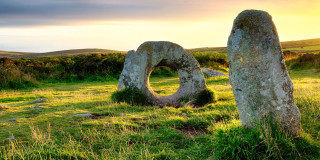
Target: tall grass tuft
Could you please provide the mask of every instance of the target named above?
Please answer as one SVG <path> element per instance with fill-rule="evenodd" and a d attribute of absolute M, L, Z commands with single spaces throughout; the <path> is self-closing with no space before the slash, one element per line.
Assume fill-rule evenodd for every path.
<path fill-rule="evenodd" d="M 293 136 L 289 135 L 284 131 L 280 128 L 278 124 L 271 121 L 271 119 L 265 119 L 260 121 L 259 125 L 256 125 L 256 128 L 250 129 L 239 126 L 228 128 L 221 128 L 216 130 L 216 134 L 214 136 L 215 158 L 220 159 L 315 159 L 320 156 L 319 150 L 319 146 L 314 142 L 308 134 L 304 133 L 298 136 Z"/>
<path fill-rule="evenodd" d="M 126 88 L 120 91 L 117 91 L 113 93 L 112 92 L 111 99 L 115 102 L 119 103 L 121 102 L 125 102 L 132 105 L 146 105 L 148 104 L 146 95 L 141 92 L 141 91 L 131 88 Z"/>
<path fill-rule="evenodd" d="M 206 88 L 200 92 L 197 96 L 195 100 L 195 104 L 198 106 L 203 106 L 210 103 L 217 102 L 218 98 L 216 92 L 213 90 L 209 88 Z"/>
<path fill-rule="evenodd" d="M 3 89 L 23 89 L 31 87 L 37 87 L 38 85 L 37 81 L 35 79 L 32 75 L 24 73 L 17 69 L 8 67 L 8 68 L 0 66 L 0 90 Z"/>

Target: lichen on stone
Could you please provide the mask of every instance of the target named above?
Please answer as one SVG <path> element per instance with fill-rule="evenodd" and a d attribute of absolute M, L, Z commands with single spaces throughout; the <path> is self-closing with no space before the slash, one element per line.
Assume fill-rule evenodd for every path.
<path fill-rule="evenodd" d="M 139 53 L 144 53 L 145 51 L 150 54 L 151 52 L 152 54 L 153 48 L 153 47 L 151 43 L 147 42 L 145 43 L 138 48 L 141 48 L 141 52 Z"/>
<path fill-rule="evenodd" d="M 280 47 L 280 44 L 276 29 L 271 17 L 267 12 L 254 10 L 247 10 L 240 13 L 234 22 L 231 34 L 229 37 L 227 51 L 228 59 L 230 63 L 229 68 L 229 79 L 234 93 L 242 124 L 249 127 L 255 126 L 255 121 L 264 116 L 273 116 L 275 121 L 279 120 L 281 126 L 289 132 L 295 134 L 301 132 L 300 123 L 300 117 L 299 110 L 293 100 L 293 88 L 291 80 L 287 73 Z"/>

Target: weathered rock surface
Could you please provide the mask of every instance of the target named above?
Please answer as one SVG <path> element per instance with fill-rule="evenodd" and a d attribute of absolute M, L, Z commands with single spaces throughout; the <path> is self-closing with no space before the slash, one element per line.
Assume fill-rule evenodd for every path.
<path fill-rule="evenodd" d="M 31 103 L 39 103 L 48 102 L 48 99 L 44 98 L 42 99 L 37 99 L 32 101 Z"/>
<path fill-rule="evenodd" d="M 76 114 L 73 116 L 80 117 L 89 117 L 93 115 L 90 113 L 78 113 L 80 114 Z"/>
<path fill-rule="evenodd" d="M 247 10 L 240 13 L 235 20 L 233 26 L 231 34 L 228 41 L 228 59 L 230 64 L 229 67 L 229 77 L 235 97 L 242 124 L 249 127 L 253 126 L 257 120 L 265 116 L 270 117 L 274 120 L 279 120 L 281 127 L 290 132 L 295 134 L 300 132 L 300 112 L 294 102 L 293 95 L 293 84 L 287 72 L 282 53 L 277 32 L 271 17 L 267 12 L 254 10 Z"/>
<path fill-rule="evenodd" d="M 204 77 L 201 71 L 200 66 L 196 59 L 190 54 L 185 51 L 182 47 L 174 43 L 162 41 L 158 42 L 146 42 L 139 46 L 136 52 L 134 51 L 129 51 L 126 56 L 125 61 L 124 68 L 120 76 L 118 87 L 118 91 L 128 87 L 134 88 L 140 90 L 147 95 L 148 100 L 151 104 L 156 105 L 165 106 L 163 105 L 173 106 L 181 104 L 179 100 L 182 97 L 188 97 L 191 99 L 206 87 Z M 180 81 L 180 85 L 178 91 L 172 95 L 168 96 L 161 96 L 154 92 L 151 88 L 149 84 L 149 77 L 154 68 L 158 66 L 167 66 L 174 70 L 178 73 Z"/>
<path fill-rule="evenodd" d="M 206 68 L 204 68 L 203 67 L 202 72 L 207 74 L 207 75 L 211 77 L 220 76 L 227 76 L 225 74 L 217 71 Z"/>

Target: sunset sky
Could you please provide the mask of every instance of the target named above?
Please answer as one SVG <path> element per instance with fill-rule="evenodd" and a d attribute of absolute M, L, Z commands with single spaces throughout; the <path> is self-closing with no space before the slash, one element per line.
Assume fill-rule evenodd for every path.
<path fill-rule="evenodd" d="M 243 10 L 248 9 L 255 9 L 264 10 L 271 14 L 278 30 L 280 41 L 320 38 L 320 0 L 89 0 L 0 0 L 0 50 L 18 51 L 41 52 L 67 49 L 90 48 L 99 48 L 121 50 L 127 50 L 136 49 L 139 45 L 145 41 L 155 41 L 162 40 L 171 41 L 179 44 L 185 48 L 212 47 L 226 46 L 228 36 L 229 36 L 234 18 Z"/>

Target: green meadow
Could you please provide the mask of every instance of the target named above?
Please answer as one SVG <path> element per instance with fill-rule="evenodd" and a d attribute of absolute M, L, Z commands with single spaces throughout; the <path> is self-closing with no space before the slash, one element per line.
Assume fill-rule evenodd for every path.
<path fill-rule="evenodd" d="M 294 100 L 301 112 L 302 134 L 293 136 L 282 131 L 277 125 L 267 121 L 255 128 L 251 129 L 244 128 L 241 124 L 228 76 L 216 77 L 205 77 L 208 88 L 214 90 L 218 98 L 217 102 L 208 104 L 202 107 L 194 107 L 187 105 L 178 108 L 172 107 L 146 106 L 133 106 L 126 103 L 117 103 L 111 100 L 111 96 L 117 89 L 118 79 L 122 69 L 125 53 L 88 54 L 76 55 L 75 51 L 68 51 L 67 55 L 60 57 L 26 57 L 17 59 L 7 58 L 0 58 L 0 105 L 6 106 L 0 109 L 0 159 L 126 159 L 204 159 L 208 160 L 217 159 L 319 159 L 320 155 L 320 54 L 303 50 L 300 46 L 305 46 L 306 50 L 319 48 L 307 48 L 317 43 L 306 39 L 300 43 L 296 41 L 283 43 L 292 50 L 284 52 L 287 68 L 294 86 Z M 209 68 L 217 70 L 228 75 L 228 67 L 229 63 L 225 52 L 220 52 L 221 48 L 201 48 L 188 51 L 198 60 L 202 68 Z M 150 84 L 153 90 L 160 95 L 170 95 L 176 92 L 179 86 L 179 79 L 176 73 L 167 67 L 161 67 L 154 70 L 151 75 Z M 31 102 L 41 98 L 49 99 L 40 103 Z M 302 52 L 293 52 L 297 48 Z"/>
<path fill-rule="evenodd" d="M 166 107 L 162 108 L 155 106 L 132 106 L 125 103 L 115 103 L 110 100 L 110 95 L 117 89 L 117 81 L 99 82 L 53 83 L 44 83 L 37 88 L 22 90 L 2 90 L 0 96 L 0 102 L 8 108 L 0 111 L 0 159 L 319 159 L 320 121 L 320 71 L 313 69 L 305 71 L 291 71 L 290 74 L 294 84 L 294 93 L 295 101 L 301 112 L 303 134 L 295 137 L 291 137 L 275 129 L 268 131 L 257 129 L 246 129 L 241 126 L 235 100 L 227 77 L 216 77 L 205 79 L 209 88 L 216 90 L 219 99 L 217 103 L 211 104 L 198 108 L 186 106 L 180 108 Z M 154 91 L 161 95 L 171 95 L 179 88 L 179 80 L 177 76 L 171 77 L 154 77 L 149 80 Z M 36 104 L 30 102 L 39 98 L 46 98 L 50 101 Z M 94 116 L 86 117 L 74 116 L 81 113 L 90 113 Z M 10 136 L 16 136 L 13 140 L 5 139 Z M 40 106 L 44 109 L 31 109 L 36 106 Z"/>

